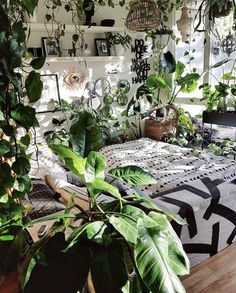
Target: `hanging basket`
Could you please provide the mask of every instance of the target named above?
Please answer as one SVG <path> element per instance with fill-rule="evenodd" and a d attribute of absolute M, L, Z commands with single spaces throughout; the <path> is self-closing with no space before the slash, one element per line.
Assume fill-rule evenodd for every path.
<path fill-rule="evenodd" d="M 167 115 L 165 117 L 161 118 L 156 117 L 156 113 L 160 108 L 161 107 L 155 108 L 153 109 L 148 118 L 145 118 L 144 131 L 144 137 L 147 137 L 156 140 L 160 140 L 164 134 L 168 133 L 172 133 L 176 134 L 177 132 L 179 115 L 178 114 L 178 109 L 171 105 L 166 105 L 165 107 L 167 111 Z"/>
<path fill-rule="evenodd" d="M 153 0 L 135 0 L 131 3 L 130 8 L 130 10 L 127 16 L 126 23 L 125 23 L 127 27 L 130 31 L 137 32 L 142 32 L 155 30 L 161 23 L 161 13 L 160 11 Z"/>

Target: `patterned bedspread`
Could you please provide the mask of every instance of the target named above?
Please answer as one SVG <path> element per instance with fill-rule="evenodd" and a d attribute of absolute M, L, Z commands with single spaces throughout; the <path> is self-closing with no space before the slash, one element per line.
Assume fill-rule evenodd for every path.
<path fill-rule="evenodd" d="M 157 179 L 158 183 L 154 185 L 142 186 L 140 190 L 142 194 L 144 193 L 149 196 L 158 192 L 165 190 L 184 184 L 189 183 L 201 178 L 208 177 L 212 179 L 223 179 L 230 182 L 236 178 L 236 161 L 220 157 L 215 156 L 206 152 L 177 146 L 152 140 L 147 138 L 143 138 L 138 140 L 129 142 L 123 144 L 119 144 L 103 147 L 101 151 L 107 159 L 108 170 L 119 166 L 134 165 L 141 167 L 153 175 Z M 129 194 L 132 191 L 131 187 L 124 183 L 123 186 Z"/>

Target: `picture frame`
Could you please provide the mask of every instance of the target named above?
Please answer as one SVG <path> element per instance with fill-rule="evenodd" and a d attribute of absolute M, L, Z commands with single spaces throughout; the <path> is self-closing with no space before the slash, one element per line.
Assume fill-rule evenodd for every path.
<path fill-rule="evenodd" d="M 51 37 L 53 38 L 42 37 L 42 47 L 44 55 L 45 56 L 49 56 L 47 57 L 53 56 L 51 57 L 55 56 L 59 57 L 59 43 L 57 38 Z"/>
<path fill-rule="evenodd" d="M 57 111 L 57 104 L 61 105 L 60 92 L 59 87 L 58 78 L 57 74 L 41 74 L 41 80 L 43 83 L 43 88 L 41 98 L 36 102 L 35 103 L 31 103 L 31 106 L 35 108 L 36 112 L 36 114 L 44 113 L 53 112 Z"/>
<path fill-rule="evenodd" d="M 97 56 L 110 56 L 110 52 L 108 44 L 108 40 L 104 38 L 99 38 L 95 39 L 95 44 L 96 48 Z"/>

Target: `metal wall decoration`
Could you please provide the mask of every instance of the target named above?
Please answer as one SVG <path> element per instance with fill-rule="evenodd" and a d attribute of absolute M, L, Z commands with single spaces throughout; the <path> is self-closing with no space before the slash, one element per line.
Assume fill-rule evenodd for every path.
<path fill-rule="evenodd" d="M 135 58 L 132 58 L 131 71 L 136 73 L 137 76 L 132 78 L 132 82 L 133 84 L 137 83 L 141 83 L 145 81 L 146 80 L 148 75 L 148 71 L 150 70 L 150 65 L 148 62 L 147 58 L 143 59 L 144 52 L 145 53 L 147 53 L 147 48 L 148 48 L 145 44 L 144 40 L 142 39 L 135 39 L 135 44 L 134 48 L 130 49 L 135 53 Z"/>
<path fill-rule="evenodd" d="M 228 58 L 232 52 L 236 51 L 236 38 L 233 36 L 231 32 L 229 32 L 229 34 L 222 40 L 221 45 L 221 50 L 228 55 Z"/>
<path fill-rule="evenodd" d="M 126 23 L 125 23 L 128 29 L 135 32 L 142 32 L 154 30 L 161 24 L 161 13 L 160 11 L 153 0 L 133 0 L 130 5 L 130 9 L 126 19 Z"/>

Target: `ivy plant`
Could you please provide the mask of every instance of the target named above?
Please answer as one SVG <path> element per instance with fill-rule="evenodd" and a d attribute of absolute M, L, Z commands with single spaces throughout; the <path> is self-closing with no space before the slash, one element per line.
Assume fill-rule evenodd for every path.
<path fill-rule="evenodd" d="M 2 0 L 0 6 L 0 16 L 1 20 L 0 29 L 0 172 L 1 176 L 0 181 L 0 271 L 14 269 L 17 264 L 18 257 L 18 253 L 25 250 L 25 242 L 26 236 L 25 232 L 19 234 L 22 230 L 23 222 L 27 219 L 24 216 L 25 208 L 21 204 L 21 199 L 26 199 L 28 194 L 31 189 L 31 181 L 29 176 L 30 166 L 30 154 L 27 154 L 27 147 L 29 146 L 31 137 L 30 128 L 38 125 L 34 109 L 22 102 L 27 95 L 29 102 L 35 102 L 40 98 L 43 86 L 39 73 L 36 71 L 44 65 L 45 58 L 43 57 L 33 59 L 27 67 L 27 74 L 24 68 L 24 53 L 25 55 L 24 44 L 26 39 L 25 30 L 21 17 L 21 11 L 27 11 L 31 16 L 38 1 L 34 0 L 24 1 L 6 1 Z"/>

